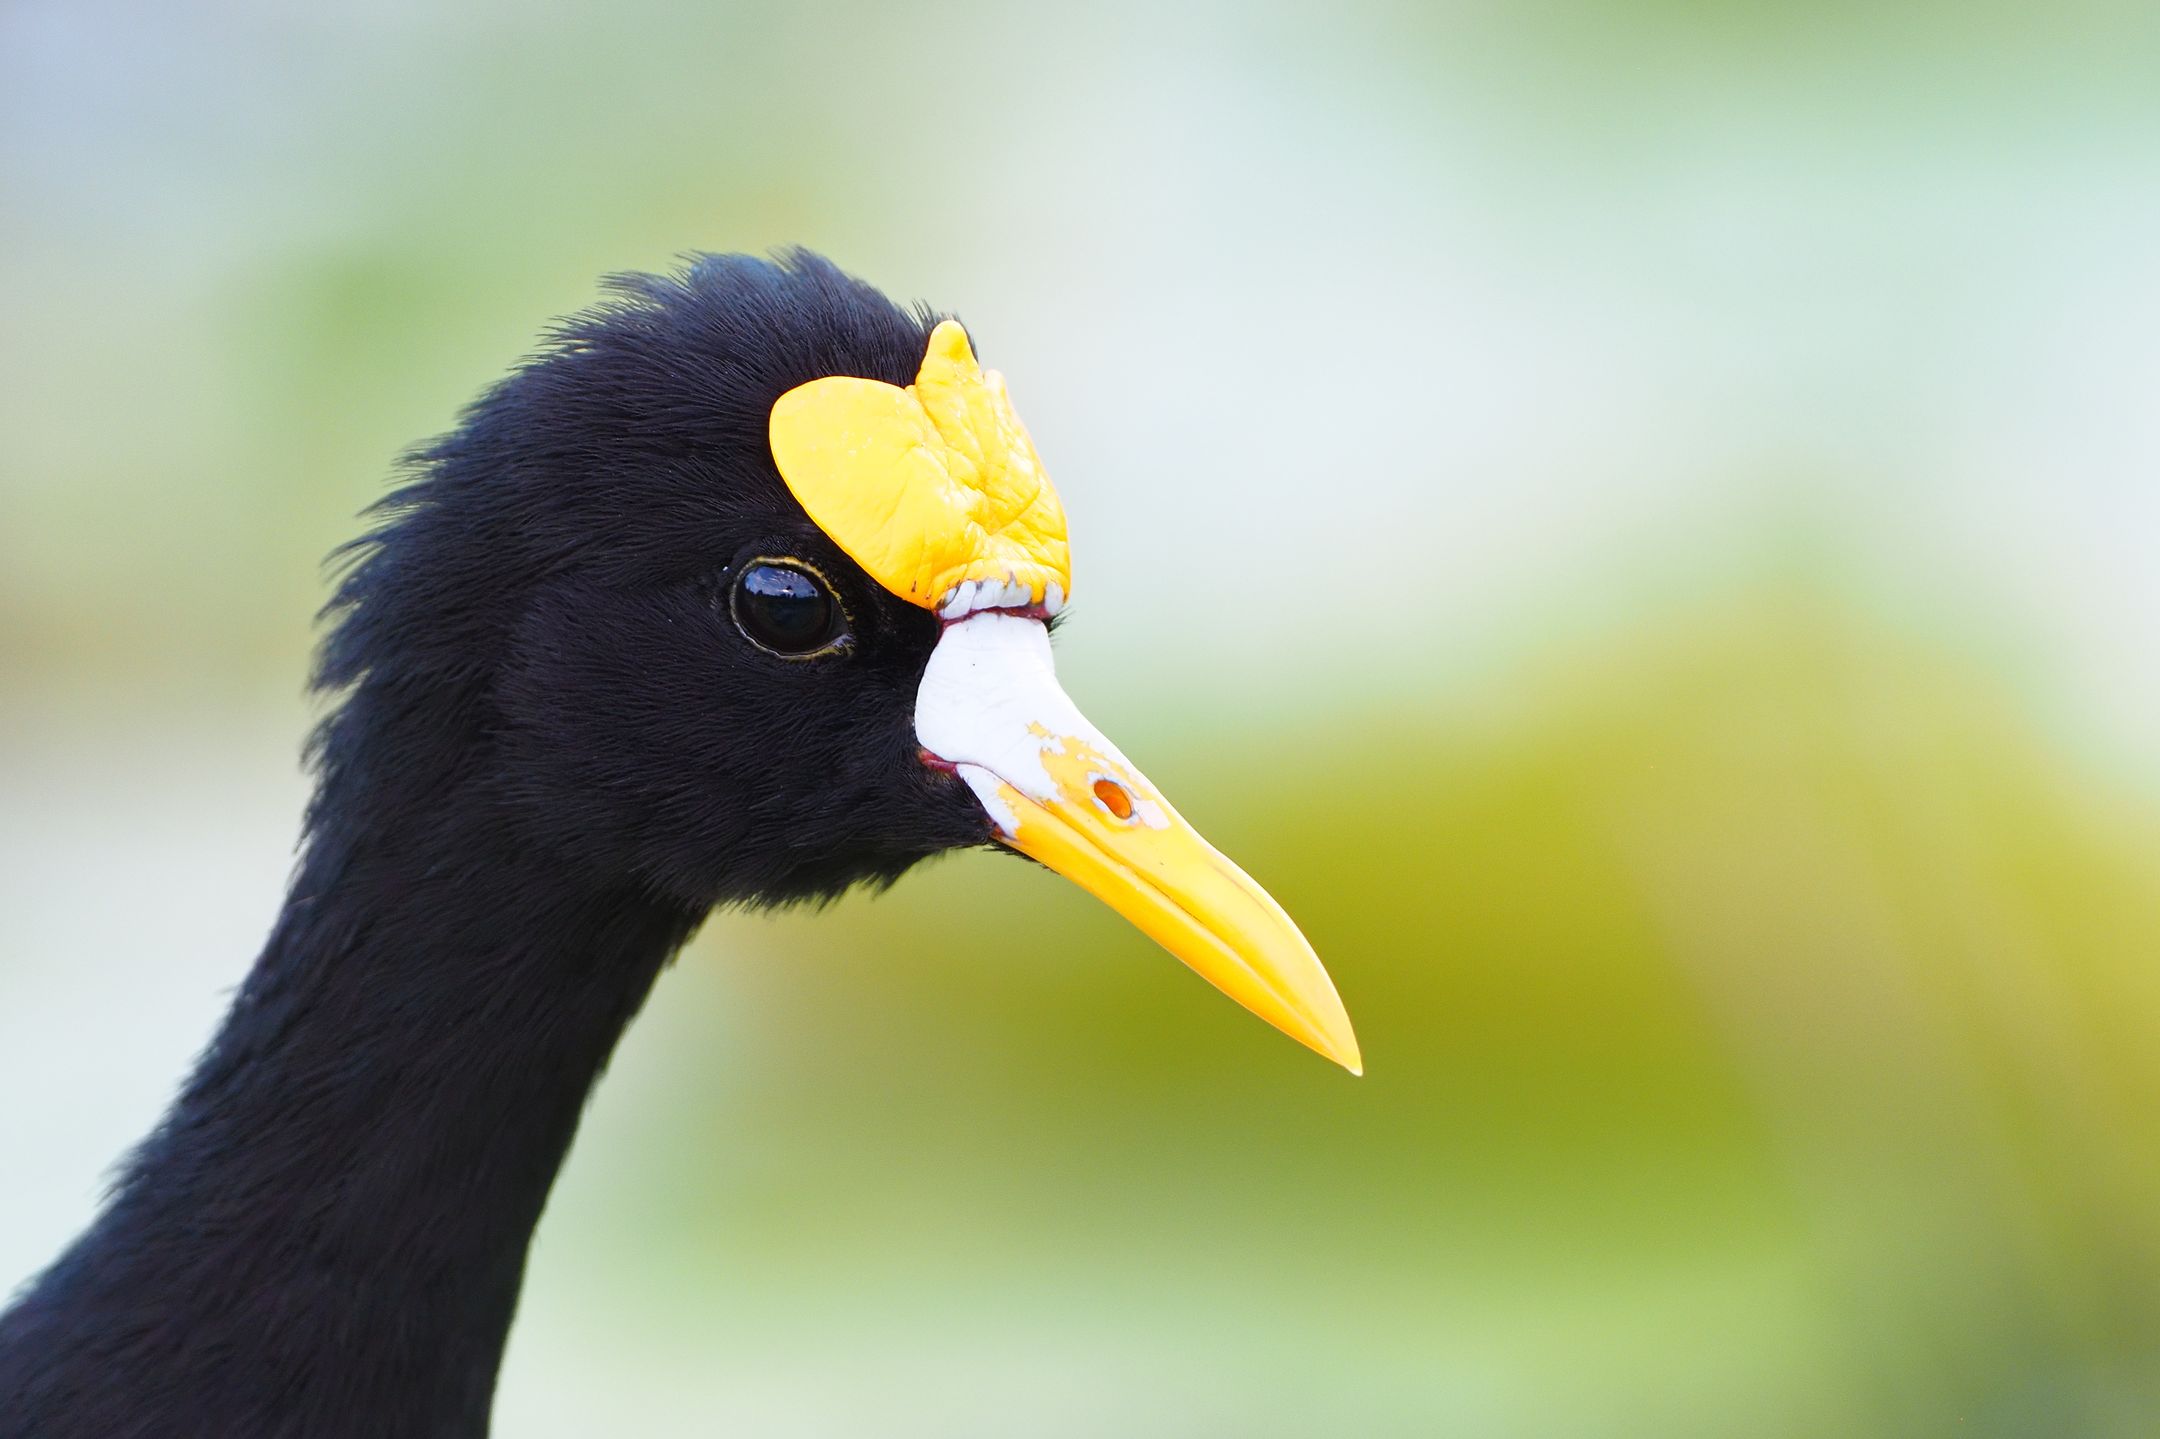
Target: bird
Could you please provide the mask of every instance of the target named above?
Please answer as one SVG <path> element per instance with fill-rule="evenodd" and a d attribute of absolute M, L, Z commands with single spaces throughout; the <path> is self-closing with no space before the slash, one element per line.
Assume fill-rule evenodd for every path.
<path fill-rule="evenodd" d="M 167 1112 L 127 1159 L 89 1226 L 0 1313 L 0 1435 L 7 1439 L 457 1439 L 484 1435 L 531 1238 L 590 1091 L 663 968 L 715 908 L 787 905 L 890 884 L 926 857 L 979 846 L 1020 854 L 1074 880 L 1248 1009 L 1355 1074 L 1363 1063 L 1343 1004 L 1309 942 L 1268 894 L 1207 842 L 1066 697 L 1048 643 L 1074 593 L 1065 512 L 1000 373 L 981 368 L 971 330 L 950 315 L 900 304 L 811 251 L 690 255 L 671 271 L 622 275 L 462 411 L 448 433 L 415 449 L 335 566 L 311 683 L 325 704 L 306 751 L 313 783 L 296 868 L 263 947 Z"/>

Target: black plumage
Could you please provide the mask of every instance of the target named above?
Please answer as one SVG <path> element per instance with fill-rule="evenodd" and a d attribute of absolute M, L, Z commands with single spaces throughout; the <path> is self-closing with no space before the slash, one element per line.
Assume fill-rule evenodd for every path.
<path fill-rule="evenodd" d="M 666 961 L 715 903 L 795 901 L 894 878 L 924 856 L 989 839 L 989 820 L 949 769 L 921 762 L 911 720 L 917 685 L 939 630 L 936 617 L 882 590 L 807 520 L 772 467 L 765 422 L 778 395 L 821 374 L 910 382 L 934 316 L 904 310 L 811 254 L 700 258 L 675 277 L 627 277 L 425 449 L 345 562 L 315 680 L 336 703 L 311 746 L 317 783 L 302 858 L 266 947 L 169 1114 L 133 1156 L 93 1226 L 0 1316 L 0 1434 L 10 1439 L 398 1439 L 482 1434 L 531 1233 L 591 1085 Z M 725 592 L 742 564 L 772 554 L 802 559 L 831 579 L 854 637 L 844 664 L 777 663 L 731 624 Z"/>

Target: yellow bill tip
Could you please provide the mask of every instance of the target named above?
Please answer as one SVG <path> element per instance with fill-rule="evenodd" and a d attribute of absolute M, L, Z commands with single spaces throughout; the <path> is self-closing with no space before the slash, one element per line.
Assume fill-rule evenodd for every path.
<path fill-rule="evenodd" d="M 1179 952 L 1179 958 L 1284 1033 L 1354 1076 L 1362 1077 L 1364 1070 L 1360 1046 L 1346 1011 L 1326 971 L 1295 925 L 1270 900 L 1267 907 L 1279 917 L 1279 926 L 1271 936 L 1245 930 L 1235 938 L 1248 967 L 1253 967 L 1253 956 L 1260 956 L 1273 1003 L 1257 1002 L 1216 977 L 1209 966 Z M 1238 870 L 1238 877 L 1264 898 L 1265 894 Z"/>
<path fill-rule="evenodd" d="M 1122 757 L 1113 758 L 1076 735 L 1053 736 L 1057 748 L 1042 755 L 1045 767 L 1057 780 L 1055 792 L 1036 800 L 1005 783 L 998 786 L 1002 808 L 1014 821 L 1003 842 L 1045 864 L 1102 900 L 1213 986 L 1292 1039 L 1352 1073 L 1362 1075 L 1362 1056 L 1350 1020 L 1331 979 L 1305 936 L 1269 894 L 1189 825 Z M 1111 770 L 1135 801 L 1124 813 L 1104 802 L 1091 777 Z"/>

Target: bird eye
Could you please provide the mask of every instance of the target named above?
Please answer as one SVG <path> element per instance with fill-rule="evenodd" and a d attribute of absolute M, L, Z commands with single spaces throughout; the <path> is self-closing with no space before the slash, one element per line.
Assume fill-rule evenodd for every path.
<path fill-rule="evenodd" d="M 796 564 L 756 559 L 741 569 L 730 591 L 730 609 L 737 627 L 755 644 L 783 657 L 802 658 L 838 649 L 846 638 L 842 608 L 826 581 L 814 571 Z"/>

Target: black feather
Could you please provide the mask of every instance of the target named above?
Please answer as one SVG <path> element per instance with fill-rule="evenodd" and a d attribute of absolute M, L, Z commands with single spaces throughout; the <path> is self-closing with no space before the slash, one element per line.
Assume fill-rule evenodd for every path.
<path fill-rule="evenodd" d="M 988 822 L 956 779 L 918 759 L 911 706 L 938 622 L 880 589 L 806 519 L 771 466 L 765 420 L 779 394 L 826 373 L 910 382 L 935 316 L 903 310 L 818 257 L 798 250 L 771 262 L 740 256 L 696 256 L 677 275 L 617 277 L 604 304 L 557 327 L 539 352 L 470 407 L 452 432 L 415 452 L 366 536 L 345 551 L 314 681 L 334 702 L 309 749 L 317 783 L 300 864 L 267 945 L 172 1110 L 133 1156 L 92 1227 L 0 1316 L 0 1435 L 10 1439 L 431 1439 L 482 1434 L 531 1233 L 591 1085 L 662 967 L 713 905 L 827 898 L 858 882 L 887 883 L 924 856 L 986 839 Z M 723 592 L 733 567 L 752 554 L 805 558 L 835 581 L 859 641 L 846 655 L 808 664 L 763 654 L 732 628 Z"/>

